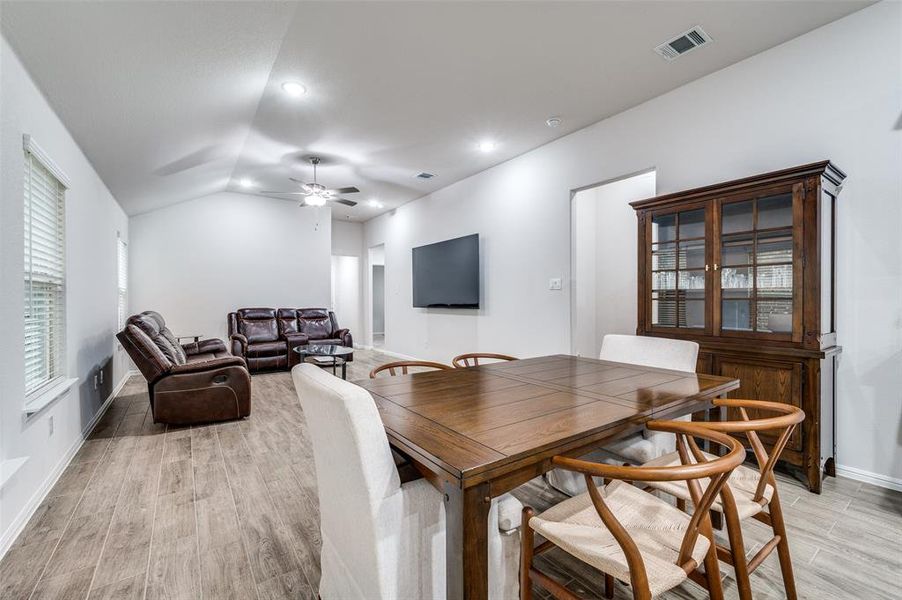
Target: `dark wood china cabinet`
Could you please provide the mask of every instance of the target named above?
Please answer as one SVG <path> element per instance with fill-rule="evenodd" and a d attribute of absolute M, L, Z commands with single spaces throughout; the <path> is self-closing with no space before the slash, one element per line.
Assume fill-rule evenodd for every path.
<path fill-rule="evenodd" d="M 729 396 L 784 402 L 801 407 L 807 415 L 802 427 L 794 432 L 783 454 L 784 461 L 802 469 L 810 490 L 820 493 L 822 474 L 834 472 L 834 424 L 835 362 L 840 349 L 836 344 L 835 313 L 835 202 L 846 174 L 826 161 L 662 196 L 632 203 L 638 218 L 638 334 L 696 340 L 700 345 L 698 372 L 739 378 L 742 386 Z"/>

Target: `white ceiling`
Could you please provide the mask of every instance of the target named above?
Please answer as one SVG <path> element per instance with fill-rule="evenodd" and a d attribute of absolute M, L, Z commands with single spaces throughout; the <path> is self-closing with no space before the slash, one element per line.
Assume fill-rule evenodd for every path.
<path fill-rule="evenodd" d="M 221 190 L 241 191 L 237 180 L 248 176 L 262 189 L 291 190 L 289 176 L 310 180 L 309 154 L 323 157 L 318 179 L 329 187 L 358 186 L 357 208 L 336 207 L 335 217 L 364 220 L 858 10 L 870 1 L 731 1 L 470 3 L 94 2 L 1 2 L 2 29 L 29 71 L 126 212 L 133 215 Z M 668 64 L 651 49 L 694 25 L 701 25 L 715 41 Z M 301 101 L 288 98 L 280 89 L 282 81 L 301 80 L 310 91 Z M 498 150 L 488 155 L 475 148 L 485 137 L 498 141 Z M 554 114 L 563 118 L 563 126 L 550 130 L 544 121 Z M 427 182 L 414 177 L 420 170 L 438 174 Z M 385 203 L 381 210 L 365 205 L 373 197 Z"/>

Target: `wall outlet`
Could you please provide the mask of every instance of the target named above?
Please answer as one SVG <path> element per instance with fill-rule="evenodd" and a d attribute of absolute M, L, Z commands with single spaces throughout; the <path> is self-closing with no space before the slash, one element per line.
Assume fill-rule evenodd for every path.
<path fill-rule="evenodd" d="M 562 290 L 562 278 L 550 278 L 549 281 L 549 290 Z"/>
<path fill-rule="evenodd" d="M 49 434 L 51 436 L 52 436 L 54 432 L 54 418 L 55 417 L 51 416 L 48 418 Z"/>

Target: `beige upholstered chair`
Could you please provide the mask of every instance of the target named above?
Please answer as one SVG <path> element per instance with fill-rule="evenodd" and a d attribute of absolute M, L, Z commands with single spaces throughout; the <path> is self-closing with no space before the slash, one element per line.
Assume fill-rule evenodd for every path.
<path fill-rule="evenodd" d="M 292 377 L 305 417 L 312 442 L 320 507 L 322 542 L 320 596 L 323 600 L 392 600 L 404 598 L 445 599 L 445 510 L 442 494 L 424 479 L 401 483 L 377 408 L 370 394 L 361 387 L 335 377 L 312 364 L 300 364 L 292 369 Z M 489 513 L 488 557 L 489 561 L 489 599 L 506 600 L 518 597 L 519 520 L 522 505 L 509 494 L 493 500 Z"/>
<path fill-rule="evenodd" d="M 609 334 L 604 336 L 599 359 L 603 360 L 685 372 L 695 372 L 699 347 L 696 342 L 665 338 Z M 609 444 L 602 449 L 592 453 L 585 458 L 594 462 L 607 462 L 613 464 L 642 464 L 673 451 L 673 436 L 645 430 Z M 555 469 L 546 474 L 546 479 L 551 486 L 568 495 L 573 496 L 587 491 L 582 478 L 576 474 Z M 691 420 L 688 415 L 682 420 Z"/>
<path fill-rule="evenodd" d="M 752 600 L 752 594 L 749 575 L 777 548 L 787 599 L 793 600 L 797 597 L 787 537 L 773 469 L 793 431 L 806 417 L 799 407 L 780 403 L 739 399 L 715 399 L 715 406 L 725 407 L 735 420 L 706 422 L 702 425 L 709 429 L 729 433 L 739 433 L 745 436 L 754 451 L 758 465 L 757 469 L 741 465 L 734 470 L 720 497 L 714 501 L 711 508 L 724 514 L 731 547 L 717 547 L 719 557 L 734 566 L 739 594 L 741 600 Z M 742 532 L 741 522 L 752 518 L 772 527 L 773 536 L 751 559 L 747 560 Z M 647 484 L 678 498 L 683 506 L 691 499 L 690 491 L 683 481 L 655 481 Z M 677 451 L 652 460 L 644 465 L 648 467 L 667 467 L 681 464 L 681 459 Z M 776 439 L 769 454 L 757 433 L 767 431 Z M 756 418 L 750 418 L 748 410 L 754 410 Z M 710 460 L 712 455 L 705 453 L 703 458 Z"/>
<path fill-rule="evenodd" d="M 634 599 L 648 599 L 680 585 L 688 578 L 707 588 L 712 599 L 723 599 L 719 567 L 709 513 L 710 507 L 732 472 L 744 459 L 744 449 L 736 439 L 698 424 L 675 421 L 651 421 L 648 429 L 675 434 L 680 459 L 677 465 L 664 467 L 640 467 L 608 465 L 555 456 L 553 462 L 557 467 L 584 477 L 588 492 L 568 499 L 538 515 L 527 506 L 523 511 L 521 562 L 521 600 L 531 600 L 531 582 L 549 590 L 556 598 L 571 599 L 579 598 L 532 564 L 533 555 L 558 547 L 605 574 L 607 598 L 613 597 L 613 578 L 630 584 Z M 637 486 L 631 485 L 631 481 L 649 484 L 653 482 L 681 483 L 689 490 L 695 511 L 690 515 Z M 727 449 L 725 456 L 702 456 L 693 436 L 712 442 Z M 592 477 L 614 480 L 600 491 Z M 547 540 L 535 547 L 533 531 Z"/>

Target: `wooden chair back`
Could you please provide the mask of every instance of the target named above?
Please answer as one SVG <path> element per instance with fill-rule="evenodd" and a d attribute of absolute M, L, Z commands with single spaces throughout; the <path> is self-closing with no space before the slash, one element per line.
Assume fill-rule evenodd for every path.
<path fill-rule="evenodd" d="M 517 360 L 517 358 L 512 356 L 494 353 L 466 353 L 457 356 L 452 359 L 452 365 L 456 368 L 465 368 L 475 366 L 479 366 L 479 359 L 485 359 L 503 361 L 510 361 Z"/>
<path fill-rule="evenodd" d="M 704 426 L 713 430 L 726 433 L 741 433 L 748 439 L 756 458 L 760 476 L 754 499 L 755 502 L 763 502 L 766 484 L 776 485 L 773 471 L 794 430 L 805 418 L 805 413 L 801 408 L 788 404 L 758 400 L 723 398 L 713 400 L 714 405 L 737 411 L 741 420 L 717 421 L 704 421 Z M 762 431 L 772 431 L 776 433 L 776 439 L 769 453 L 757 433 Z M 765 413 L 776 413 L 776 416 L 760 418 L 749 418 L 748 410 L 755 410 L 756 414 Z"/>
<path fill-rule="evenodd" d="M 415 367 L 437 370 L 452 370 L 451 366 L 441 363 L 429 361 L 408 360 L 406 361 L 397 361 L 383 364 L 376 367 L 369 372 L 369 378 L 375 379 L 377 374 L 387 370 L 390 376 L 394 376 L 399 374 L 408 375 L 408 368 Z"/>
<path fill-rule="evenodd" d="M 636 589 L 648 590 L 647 572 L 638 548 L 628 532 L 605 503 L 603 496 L 594 483 L 593 477 L 626 481 L 686 481 L 695 507 L 685 531 L 676 564 L 691 574 L 699 567 L 691 556 L 699 535 L 706 535 L 714 545 L 709 513 L 711 507 L 733 470 L 744 462 L 745 452 L 741 444 L 730 436 L 695 423 L 680 421 L 651 421 L 646 425 L 649 430 L 674 433 L 682 465 L 664 467 L 618 466 L 559 456 L 551 459 L 555 467 L 580 473 L 584 475 L 591 500 L 600 518 L 619 544 L 626 557 L 630 571 L 631 583 Z M 708 460 L 698 447 L 695 438 L 703 439 L 728 449 L 725 455 Z M 702 484 L 707 478 L 707 484 L 703 489 Z"/>

